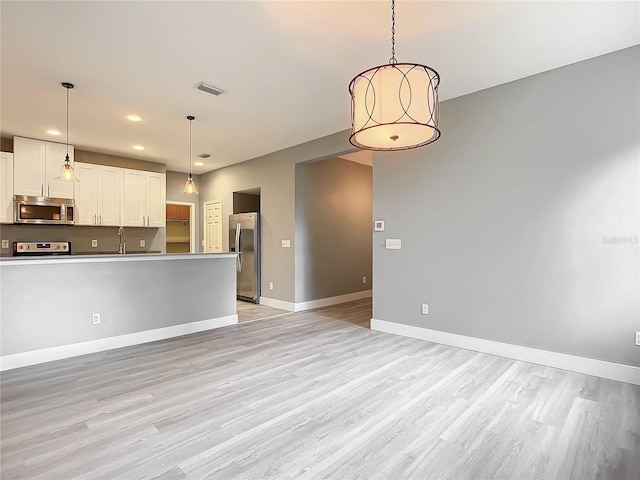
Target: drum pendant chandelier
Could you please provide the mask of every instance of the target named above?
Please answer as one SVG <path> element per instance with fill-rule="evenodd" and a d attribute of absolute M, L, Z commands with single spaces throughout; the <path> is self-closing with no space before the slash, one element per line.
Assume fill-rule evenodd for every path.
<path fill-rule="evenodd" d="M 387 64 L 369 69 L 357 75 L 349 84 L 349 90 L 352 100 L 350 144 L 362 149 L 380 151 L 390 151 L 405 150 L 420 147 L 436 141 L 440 136 L 438 125 L 438 98 L 439 74 L 433 69 L 425 65 L 409 63 L 397 63 L 395 56 L 395 0 L 391 1 L 392 14 L 392 56 Z"/>

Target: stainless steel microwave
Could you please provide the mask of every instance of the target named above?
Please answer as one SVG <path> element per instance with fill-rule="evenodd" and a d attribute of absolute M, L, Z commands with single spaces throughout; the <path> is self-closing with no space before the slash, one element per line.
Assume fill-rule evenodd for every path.
<path fill-rule="evenodd" d="M 74 203 L 72 199 L 52 198 L 47 197 L 21 196 L 16 195 L 14 198 L 14 223 L 23 224 L 60 225 L 74 225 Z"/>

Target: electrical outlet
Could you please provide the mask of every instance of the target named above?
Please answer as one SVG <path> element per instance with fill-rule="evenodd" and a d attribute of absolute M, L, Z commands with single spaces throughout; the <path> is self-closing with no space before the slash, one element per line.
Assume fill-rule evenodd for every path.
<path fill-rule="evenodd" d="M 91 242 L 91 246 L 94 248 L 98 247 L 98 241 L 97 239 L 93 239 Z"/>
<path fill-rule="evenodd" d="M 640 331 L 636 331 L 635 334 L 635 344 L 636 346 L 640 346 Z"/>
<path fill-rule="evenodd" d="M 362 283 L 365 284 L 366 284 L 367 278 L 366 280 L 366 276 L 363 276 L 362 279 Z"/>
<path fill-rule="evenodd" d="M 274 285 L 273 282 L 269 282 L 269 289 L 272 290 L 274 289 Z"/>
<path fill-rule="evenodd" d="M 140 240 L 139 245 L 141 247 L 145 247 L 146 245 L 146 244 L 145 240 Z"/>
<path fill-rule="evenodd" d="M 101 319 L 99 313 L 94 313 L 92 316 L 92 324 L 95 325 L 100 324 Z"/>
<path fill-rule="evenodd" d="M 2 240 L 1 245 L 2 248 L 4 249 L 8 249 L 9 247 L 9 240 Z"/>
<path fill-rule="evenodd" d="M 429 311 L 428 310 L 428 304 L 422 304 L 422 314 L 424 315 L 428 315 Z"/>
<path fill-rule="evenodd" d="M 282 244 L 281 242 L 282 248 L 290 248 L 290 240 L 282 240 Z"/>

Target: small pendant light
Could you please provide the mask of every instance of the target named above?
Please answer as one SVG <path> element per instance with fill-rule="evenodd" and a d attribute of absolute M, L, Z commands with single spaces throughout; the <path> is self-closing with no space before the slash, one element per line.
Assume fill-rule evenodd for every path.
<path fill-rule="evenodd" d="M 392 14 L 392 56 L 387 64 L 369 69 L 357 75 L 349 84 L 349 90 L 352 100 L 352 128 L 349 142 L 360 149 L 383 151 L 405 150 L 423 146 L 436 141 L 440 135 L 438 127 L 438 99 L 439 73 L 425 65 L 410 63 L 397 63 L 395 56 L 395 0 L 391 0 Z"/>
<path fill-rule="evenodd" d="M 198 194 L 198 193 L 192 174 L 192 141 L 191 137 L 192 127 L 192 121 L 195 120 L 195 116 L 190 115 L 186 117 L 189 121 L 189 175 L 185 184 L 184 189 L 182 193 L 191 194 Z"/>
<path fill-rule="evenodd" d="M 75 175 L 73 168 L 70 163 L 69 152 L 69 90 L 75 88 L 73 84 L 67 82 L 63 82 L 62 85 L 67 91 L 67 98 L 66 121 L 66 156 L 63 164 L 61 167 L 59 174 L 55 179 L 60 181 L 73 182 L 78 182 L 79 180 Z"/>

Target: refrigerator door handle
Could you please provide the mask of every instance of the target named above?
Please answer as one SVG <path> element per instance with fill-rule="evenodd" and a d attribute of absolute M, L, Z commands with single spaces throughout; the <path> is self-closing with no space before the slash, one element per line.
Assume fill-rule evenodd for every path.
<path fill-rule="evenodd" d="M 242 271 L 242 262 L 240 246 L 241 224 L 240 222 L 236 224 L 236 226 L 235 247 L 237 255 L 237 261 L 236 259 L 237 267 L 237 271 L 240 272 Z"/>

